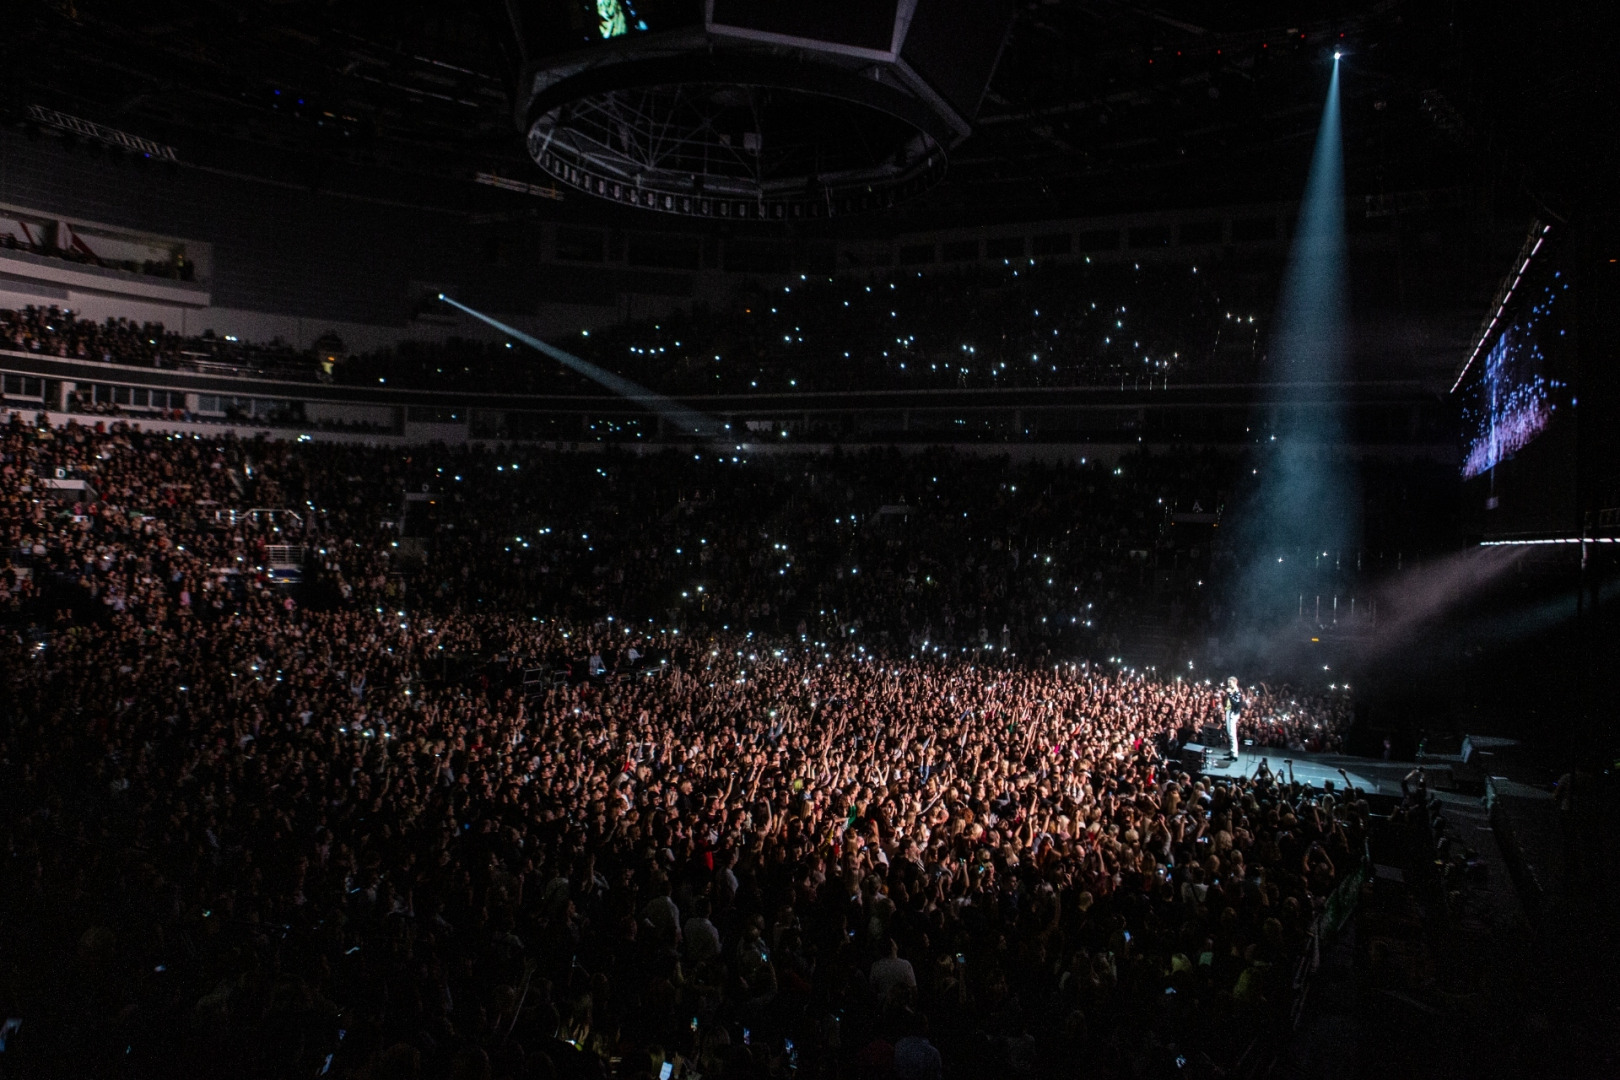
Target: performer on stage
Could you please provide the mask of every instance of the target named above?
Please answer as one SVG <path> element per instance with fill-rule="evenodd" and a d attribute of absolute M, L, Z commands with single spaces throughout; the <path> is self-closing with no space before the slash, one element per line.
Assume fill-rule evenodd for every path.
<path fill-rule="evenodd" d="M 1235 760 L 1239 756 L 1240 746 L 1238 739 L 1238 719 L 1244 704 L 1244 699 L 1235 676 L 1228 678 L 1224 694 L 1225 720 L 1230 742 L 1232 756 Z"/>

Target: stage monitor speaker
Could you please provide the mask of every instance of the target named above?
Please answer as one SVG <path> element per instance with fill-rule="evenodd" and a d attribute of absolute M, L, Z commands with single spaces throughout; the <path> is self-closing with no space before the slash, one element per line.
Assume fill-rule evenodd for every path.
<path fill-rule="evenodd" d="M 1197 743 L 1189 742 L 1182 746 L 1179 753 L 1179 760 L 1182 767 L 1190 773 L 1203 773 L 1207 771 L 1211 749 L 1207 746 Z"/>

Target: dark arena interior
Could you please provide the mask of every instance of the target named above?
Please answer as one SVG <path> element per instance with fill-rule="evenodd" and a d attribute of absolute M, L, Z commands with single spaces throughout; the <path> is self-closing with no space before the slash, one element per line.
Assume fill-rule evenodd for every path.
<path fill-rule="evenodd" d="M 1615 693 L 1620 654 L 1620 105 L 1612 2 L 966 0 L 6 0 L 0 50 L 0 1079 L 800 1080 L 1620 1077 L 1620 785 Z"/>

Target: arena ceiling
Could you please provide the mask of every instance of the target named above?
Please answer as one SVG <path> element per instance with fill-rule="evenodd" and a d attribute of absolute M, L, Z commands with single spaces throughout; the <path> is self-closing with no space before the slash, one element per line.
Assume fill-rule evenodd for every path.
<path fill-rule="evenodd" d="M 1466 186 L 1553 207 L 1595 197 L 1594 177 L 1612 174 L 1616 151 L 1612 66 L 1599 54 L 1614 18 L 1610 5 L 1591 0 L 1534 9 L 1492 0 L 1461 6 L 1423 0 L 1316 2 L 1168 0 L 1152 6 L 1115 0 L 1025 0 L 1019 5 L 968 137 L 952 148 L 946 179 L 889 221 L 984 221 L 1287 198 L 1295 195 L 1318 116 L 1331 51 L 1346 52 L 1345 115 L 1351 193 L 1376 195 Z M 478 207 L 490 198 L 519 199 L 474 183 L 478 173 L 541 187 L 549 182 L 530 159 L 514 115 L 514 86 L 566 0 L 11 0 L 1 54 L 0 105 L 6 122 L 48 138 L 30 107 L 48 108 L 175 147 L 180 162 L 299 185 L 368 184 L 379 197 Z M 569 193 L 569 216 L 636 214 Z"/>

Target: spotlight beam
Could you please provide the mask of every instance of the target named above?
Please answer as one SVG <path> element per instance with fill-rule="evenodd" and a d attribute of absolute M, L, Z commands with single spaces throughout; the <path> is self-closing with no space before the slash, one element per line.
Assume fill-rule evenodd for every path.
<path fill-rule="evenodd" d="M 1273 361 L 1282 382 L 1296 383 L 1306 381 L 1333 382 L 1341 377 L 1347 287 L 1342 136 L 1340 122 L 1340 65 L 1335 62 L 1279 298 L 1276 327 L 1271 347 Z"/>
<path fill-rule="evenodd" d="M 1348 307 L 1339 60 L 1336 56 L 1282 284 L 1268 354 L 1274 378 L 1284 386 L 1283 403 L 1274 429 L 1256 450 L 1253 484 L 1233 523 L 1239 549 L 1248 563 L 1240 574 L 1233 613 L 1238 623 L 1256 627 L 1280 617 L 1316 559 L 1302 552 L 1351 552 L 1360 544 L 1359 498 L 1354 467 L 1340 456 L 1345 439 L 1345 404 L 1331 398 L 1319 408 L 1321 385 L 1342 382 Z"/>
<path fill-rule="evenodd" d="M 645 407 L 670 423 L 680 432 L 706 439 L 724 439 L 728 436 L 723 422 L 682 404 L 674 399 L 655 392 L 489 316 L 440 292 L 438 299 L 567 366 L 616 394 Z"/>

